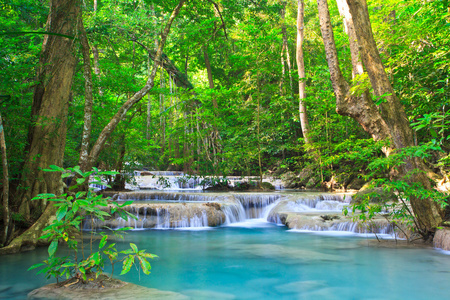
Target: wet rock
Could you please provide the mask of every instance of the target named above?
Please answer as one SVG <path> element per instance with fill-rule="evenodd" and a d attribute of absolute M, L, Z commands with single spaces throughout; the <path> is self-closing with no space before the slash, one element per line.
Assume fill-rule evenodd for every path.
<path fill-rule="evenodd" d="M 340 218 L 339 216 L 335 215 L 320 215 L 321 218 L 325 221 L 339 220 Z"/>
<path fill-rule="evenodd" d="M 189 299 L 189 297 L 175 292 L 158 290 L 137 285 L 106 277 L 105 275 L 101 275 L 98 280 L 88 281 L 85 285 L 76 281 L 72 282 L 68 282 L 64 285 L 52 284 L 47 285 L 38 289 L 34 290 L 28 294 L 28 299 L 65 299 L 69 300 L 82 299 L 100 299 L 104 300 L 109 299 L 153 299 L 182 300 Z"/>
<path fill-rule="evenodd" d="M 439 248 L 443 250 L 450 251 L 450 228 L 444 228 L 436 231 L 433 241 L 434 247 Z"/>
<path fill-rule="evenodd" d="M 297 176 L 294 172 L 290 171 L 281 175 L 282 183 L 285 188 L 294 188 L 298 187 L 298 184 L 299 180 Z"/>
<path fill-rule="evenodd" d="M 346 188 L 352 190 L 360 190 L 364 185 L 366 183 L 364 179 L 360 178 L 355 178 L 348 184 Z"/>
<path fill-rule="evenodd" d="M 154 176 L 154 174 L 148 171 L 141 171 L 140 174 L 140 176 Z"/>
<path fill-rule="evenodd" d="M 305 186 L 307 188 L 313 188 L 317 187 L 318 181 L 317 182 L 316 178 L 313 177 L 309 179 Z"/>
<path fill-rule="evenodd" d="M 262 182 L 260 185 L 260 187 L 264 190 L 275 190 L 275 188 L 271 183 L 267 182 Z"/>

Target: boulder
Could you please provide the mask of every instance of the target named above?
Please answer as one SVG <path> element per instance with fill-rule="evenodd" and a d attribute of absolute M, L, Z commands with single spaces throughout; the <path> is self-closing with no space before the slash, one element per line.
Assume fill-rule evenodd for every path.
<path fill-rule="evenodd" d="M 298 187 L 298 180 L 297 176 L 294 172 L 290 171 L 281 175 L 281 179 L 284 187 L 287 188 L 293 188 Z"/>
<path fill-rule="evenodd" d="M 305 186 L 309 181 L 311 179 L 314 177 L 314 170 L 313 170 L 308 167 L 306 167 L 301 170 L 298 176 L 300 185 Z"/>
<path fill-rule="evenodd" d="M 439 248 L 443 250 L 450 251 L 450 228 L 444 228 L 436 231 L 433 241 L 434 247 Z"/>
<path fill-rule="evenodd" d="M 74 278 L 60 284 L 50 284 L 35 290 L 34 290 L 28 294 L 28 299 L 71 299 L 129 299 L 155 299 L 180 300 L 189 299 L 189 297 L 175 292 L 158 290 L 159 289 L 148 288 L 130 283 L 124 282 L 117 279 L 110 278 L 105 275 L 100 275 L 98 279 L 88 278 L 87 283 L 81 283 L 78 279 Z"/>
<path fill-rule="evenodd" d="M 271 183 L 267 182 L 262 182 L 260 185 L 261 189 L 266 190 L 275 190 L 275 188 Z"/>
<path fill-rule="evenodd" d="M 141 171 L 140 174 L 140 176 L 154 176 L 154 174 L 148 171 Z"/>
<path fill-rule="evenodd" d="M 366 183 L 364 179 L 360 178 L 355 178 L 348 184 L 346 188 L 352 190 L 360 190 L 364 185 Z"/>
<path fill-rule="evenodd" d="M 377 203 L 396 202 L 398 201 L 397 197 L 394 192 L 384 190 L 382 187 L 366 188 L 363 187 L 362 189 L 352 196 L 352 199 L 351 204 L 358 204 L 362 202 L 363 200 L 368 199 L 370 204 L 371 203 Z"/>

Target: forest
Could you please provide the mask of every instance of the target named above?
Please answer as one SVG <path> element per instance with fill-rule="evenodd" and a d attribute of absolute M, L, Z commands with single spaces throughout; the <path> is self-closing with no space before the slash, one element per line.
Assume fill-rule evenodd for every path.
<path fill-rule="evenodd" d="M 121 172 L 111 179 L 113 188 L 122 190 L 135 170 L 165 170 L 200 176 L 292 176 L 299 179 L 292 187 L 322 188 L 327 183 L 336 189 L 348 189 L 358 181 L 373 181 L 405 195 L 413 209 L 417 231 L 426 239 L 432 238 L 436 229 L 445 224 L 450 165 L 450 8 L 448 0 L 335 0 L 232 0 L 92 0 L 5 0 L 0 5 L 0 133 L 2 160 L 2 193 L 0 245 L 12 247 L 15 251 L 36 245 L 38 236 L 55 209 L 45 201 L 31 201 L 37 194 L 62 193 L 64 185 L 58 172 L 43 172 L 51 165 L 67 168 L 77 166 L 86 171 L 96 168 Z M 299 174 L 307 174 L 308 180 L 302 184 Z"/>

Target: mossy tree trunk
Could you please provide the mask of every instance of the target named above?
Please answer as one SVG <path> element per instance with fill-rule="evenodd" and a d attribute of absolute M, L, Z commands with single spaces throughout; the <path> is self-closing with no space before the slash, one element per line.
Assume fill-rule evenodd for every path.
<path fill-rule="evenodd" d="M 394 147 L 398 149 L 406 147 L 414 146 L 414 136 L 405 112 L 390 83 L 379 54 L 372 32 L 366 0 L 347 0 L 353 20 L 358 41 L 361 51 L 361 57 L 370 79 L 375 95 L 384 99 L 380 106 L 380 114 L 385 121 L 389 129 L 390 139 Z M 442 223 L 442 212 L 437 202 L 429 198 L 422 199 L 418 197 L 411 197 L 411 204 L 418 223 L 419 228 L 425 235 L 432 234 L 438 226 Z M 421 183 L 426 189 L 431 189 L 430 181 L 426 175 L 427 169 L 421 159 L 413 158 L 407 158 L 401 166 L 401 171 L 402 175 L 410 174 L 408 181 Z"/>
<path fill-rule="evenodd" d="M 28 143 L 26 147 L 26 156 L 20 185 L 15 197 L 15 205 L 19 207 L 19 213 L 28 221 L 36 223 L 24 233 L 12 241 L 9 246 L 1 249 L 0 253 L 17 252 L 24 248 L 33 248 L 37 243 L 42 229 L 46 227 L 55 211 L 53 206 L 41 201 L 31 201 L 37 194 L 46 193 L 61 194 L 63 190 L 63 184 L 59 172 L 43 172 L 50 165 L 62 166 L 64 153 L 67 127 L 67 117 L 70 94 L 76 61 L 74 53 L 74 46 L 77 27 L 77 22 L 80 12 L 81 3 L 77 0 L 52 0 L 50 4 L 50 11 L 47 22 L 47 31 L 54 34 L 44 36 L 43 47 L 37 76 L 38 84 L 35 88 L 31 114 L 32 122 L 28 135 Z"/>
<path fill-rule="evenodd" d="M 362 97 L 350 94 L 350 86 L 343 76 L 339 64 L 328 8 L 327 0 L 317 0 L 321 30 L 333 88 L 336 98 L 337 110 L 339 114 L 352 117 L 376 140 L 389 140 L 393 149 L 400 149 L 414 145 L 413 134 L 404 110 L 389 81 L 381 60 L 372 32 L 367 7 L 365 0 L 346 0 L 350 13 L 345 22 L 352 21 L 359 46 L 361 58 L 369 76 L 375 95 L 384 99 L 379 108 L 370 97 Z M 435 229 L 442 221 L 441 212 L 437 204 L 431 199 L 423 199 L 412 197 L 411 202 L 420 232 L 425 237 L 433 233 Z M 407 158 L 401 168 L 401 175 L 411 174 L 408 181 L 413 182 L 420 182 L 426 188 L 431 189 L 430 183 L 425 173 L 427 169 L 422 161 L 412 158 Z M 384 149 L 388 156 L 392 149 Z M 415 169 L 423 172 L 413 172 Z M 356 61 L 353 56 L 354 64 Z"/>
<path fill-rule="evenodd" d="M 29 129 L 25 160 L 18 197 L 16 197 L 16 204 L 20 205 L 19 212 L 25 219 L 35 221 L 45 209 L 45 203 L 38 201 L 31 202 L 31 198 L 41 193 L 51 193 L 58 194 L 62 192 L 63 185 L 59 173 L 42 171 L 50 165 L 62 166 L 66 139 L 68 106 L 76 61 L 74 53 L 74 47 L 78 16 L 80 12 L 81 3 L 77 0 L 53 0 L 50 4 L 50 12 L 47 23 L 47 31 L 61 35 L 45 35 L 42 53 L 40 59 L 40 65 L 37 76 L 38 84 L 35 88 L 31 114 L 32 124 Z"/>

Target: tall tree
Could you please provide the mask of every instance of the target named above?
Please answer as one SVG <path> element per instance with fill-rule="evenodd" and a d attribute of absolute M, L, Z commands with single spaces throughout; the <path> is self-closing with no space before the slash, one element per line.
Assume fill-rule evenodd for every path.
<path fill-rule="evenodd" d="M 384 98 L 384 102 L 380 104 L 380 110 L 369 97 L 358 97 L 349 93 L 350 88 L 340 69 L 330 18 L 327 0 L 317 0 L 322 34 L 333 87 L 336 98 L 338 113 L 352 117 L 359 122 L 368 133 L 376 140 L 388 139 L 391 143 L 391 147 L 399 149 L 414 145 L 412 132 L 404 111 L 390 84 L 381 61 L 372 32 L 368 14 L 367 5 L 364 0 L 347 0 L 361 51 L 361 56 L 370 78 L 376 96 Z M 442 221 L 438 205 L 431 199 L 421 199 L 413 197 L 411 203 L 418 222 L 418 229 L 425 237 L 429 236 Z M 414 158 L 407 158 L 401 167 L 403 176 L 408 174 L 410 182 L 419 182 L 426 188 L 431 188 L 430 183 L 423 172 L 413 172 L 417 169 L 424 171 L 427 169 L 422 162 Z M 385 154 L 389 155 L 391 149 L 386 149 Z"/>
<path fill-rule="evenodd" d="M 10 221 L 9 196 L 9 180 L 8 169 L 7 154 L 5 138 L 2 119 L 1 114 L 0 115 L 0 153 L 1 153 L 3 177 L 2 182 L 2 190 L 3 190 L 2 194 L 3 216 L 3 223 L 4 229 L 0 240 L 0 244 L 3 245 L 8 242 L 8 237 Z"/>
<path fill-rule="evenodd" d="M 366 0 L 347 0 L 354 24 L 363 62 L 369 76 L 376 97 L 381 97 L 385 100 L 380 105 L 380 111 L 382 116 L 386 123 L 389 130 L 389 137 L 394 147 L 398 149 L 414 146 L 414 136 L 403 108 L 393 89 L 386 73 L 372 32 Z M 419 228 L 425 235 L 432 234 L 442 221 L 442 213 L 437 202 L 430 198 L 422 199 L 418 197 L 412 197 L 411 204 L 415 215 L 417 219 Z M 407 158 L 401 166 L 402 175 L 409 175 L 409 182 L 418 182 L 428 189 L 432 189 L 426 174 L 428 170 L 421 159 L 415 158 Z"/>
<path fill-rule="evenodd" d="M 3 248 L 1 252 L 15 252 L 20 250 L 22 246 L 35 247 L 42 229 L 46 226 L 47 222 L 54 211 L 53 205 L 47 205 L 38 201 L 31 202 L 31 198 L 41 193 L 61 194 L 63 189 L 60 173 L 56 172 L 43 172 L 50 165 L 62 166 L 66 140 L 67 122 L 67 113 L 72 82 L 76 61 L 74 53 L 74 44 L 77 28 L 77 23 L 81 5 L 78 0 L 53 0 L 50 4 L 50 11 L 47 22 L 47 31 L 52 33 L 44 38 L 37 77 L 38 83 L 34 91 L 31 117 L 33 121 L 28 133 L 28 143 L 26 149 L 27 154 L 24 165 L 21 182 L 16 200 L 16 205 L 20 205 L 19 211 L 26 220 L 34 221 L 38 219 L 28 230 L 10 243 L 7 247 Z"/>
<path fill-rule="evenodd" d="M 309 135 L 309 124 L 305 101 L 306 97 L 306 80 L 304 60 L 303 46 L 304 38 L 304 0 L 298 0 L 297 28 L 297 42 L 296 57 L 298 69 L 299 83 L 299 115 L 303 136 L 305 144 L 308 145 L 311 143 Z"/>
<path fill-rule="evenodd" d="M 29 130 L 28 139 L 26 150 L 27 154 L 23 170 L 21 182 L 21 196 L 17 198 L 20 202 L 20 213 L 27 219 L 37 219 L 45 206 L 38 201 L 30 202 L 31 198 L 40 193 L 57 193 L 62 192 L 62 183 L 59 173 L 49 173 L 42 171 L 50 165 L 62 166 L 67 128 L 67 113 L 72 82 L 76 60 L 74 53 L 74 47 L 78 16 L 80 12 L 80 4 L 78 0 L 53 0 L 50 5 L 50 12 L 47 23 L 47 31 L 55 34 L 45 36 L 37 76 L 38 84 L 35 88 L 32 109 L 32 124 Z M 33 210 L 34 216 L 30 215 Z"/>

